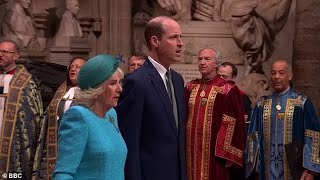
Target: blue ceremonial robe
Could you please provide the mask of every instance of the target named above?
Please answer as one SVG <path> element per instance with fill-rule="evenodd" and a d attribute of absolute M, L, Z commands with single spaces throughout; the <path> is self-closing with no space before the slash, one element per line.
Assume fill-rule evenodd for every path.
<path fill-rule="evenodd" d="M 300 142 L 304 143 L 303 148 L 303 168 L 316 172 L 320 172 L 320 168 L 319 147 L 318 143 L 320 139 L 320 125 L 318 121 L 316 112 L 310 100 L 305 96 L 290 89 L 282 94 L 273 93 L 267 97 L 263 97 L 257 104 L 252 114 L 248 132 L 246 151 L 246 175 L 249 176 L 255 169 L 259 174 L 260 180 L 273 179 L 281 180 L 286 179 L 292 179 L 290 172 L 287 156 L 285 149 L 285 145 L 294 142 Z"/>

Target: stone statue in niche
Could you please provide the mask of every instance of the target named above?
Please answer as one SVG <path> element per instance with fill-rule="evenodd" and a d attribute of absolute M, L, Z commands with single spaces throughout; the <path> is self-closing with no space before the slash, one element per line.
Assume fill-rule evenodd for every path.
<path fill-rule="evenodd" d="M 7 1 L 9 0 L 0 0 L 0 34 L 1 38 L 3 36 L 2 29 L 2 23 L 4 20 L 6 14 L 7 6 Z"/>
<path fill-rule="evenodd" d="M 264 74 L 263 70 L 262 65 L 272 55 L 274 47 L 273 42 L 277 34 L 281 31 L 287 20 L 291 5 L 292 0 L 267 0 L 269 1 L 261 0 L 234 0 L 230 6 L 232 19 L 231 18 L 231 22 L 234 40 L 243 52 L 248 65 L 246 70 L 245 75 L 255 72 L 259 73 Z"/>
<path fill-rule="evenodd" d="M 166 9 L 168 11 L 172 14 L 173 14 L 172 18 L 174 19 L 189 20 L 193 19 L 197 20 L 206 21 L 222 21 L 222 8 L 223 0 L 170 0 L 158 0 L 158 2 L 162 8 Z M 193 13 L 190 12 L 192 11 Z"/>
<path fill-rule="evenodd" d="M 193 6 L 192 5 L 193 12 L 194 10 L 193 18 L 197 20 L 208 21 L 222 21 L 221 11 L 223 0 L 197 0 Z"/>
<path fill-rule="evenodd" d="M 79 10 L 79 1 L 77 0 L 66 0 L 66 10 L 62 16 L 62 17 L 58 31 L 56 35 L 58 37 L 63 37 L 67 36 L 72 37 L 82 37 L 83 35 L 83 33 L 79 23 L 77 19 L 77 15 Z"/>
<path fill-rule="evenodd" d="M 1 24 L 1 36 L 15 41 L 18 43 L 22 50 L 33 51 L 37 51 L 40 49 L 40 45 L 37 39 L 35 30 L 34 23 L 30 8 L 31 6 L 31 0 L 7 0 L 5 6 L 4 4 L 1 8 L 5 10 L 5 12 Z"/>

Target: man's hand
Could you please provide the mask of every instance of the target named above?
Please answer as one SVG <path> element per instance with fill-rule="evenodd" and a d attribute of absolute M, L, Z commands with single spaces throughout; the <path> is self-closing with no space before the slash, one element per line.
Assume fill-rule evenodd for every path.
<path fill-rule="evenodd" d="M 304 171 L 301 177 L 301 180 L 313 180 L 315 175 L 316 175 L 316 173 L 312 171 L 308 170 L 304 170 Z"/>

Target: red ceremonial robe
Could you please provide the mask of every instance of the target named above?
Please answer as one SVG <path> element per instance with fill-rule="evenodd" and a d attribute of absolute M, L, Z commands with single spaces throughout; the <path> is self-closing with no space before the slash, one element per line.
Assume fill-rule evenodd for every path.
<path fill-rule="evenodd" d="M 189 180 L 201 180 L 222 179 L 226 180 L 230 179 L 230 172 L 232 168 L 238 166 L 242 167 L 244 162 L 245 134 L 245 126 L 243 100 L 237 88 L 231 88 L 226 97 L 225 89 L 226 91 L 225 80 L 217 76 L 211 80 L 206 82 L 203 80 L 194 80 L 187 84 L 185 91 L 188 104 L 188 117 L 186 133 L 187 157 L 187 174 Z"/>

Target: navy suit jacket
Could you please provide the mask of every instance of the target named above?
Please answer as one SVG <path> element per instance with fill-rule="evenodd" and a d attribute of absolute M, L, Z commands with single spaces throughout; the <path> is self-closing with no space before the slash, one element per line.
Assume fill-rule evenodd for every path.
<path fill-rule="evenodd" d="M 128 149 L 128 154 L 126 162 L 125 175 L 126 180 L 186 180 L 185 134 L 186 106 L 184 95 L 184 85 L 182 76 L 173 70 L 171 72 L 174 89 L 178 107 L 179 123 L 179 127 L 177 128 L 175 121 L 171 102 L 163 81 L 160 75 L 151 62 L 147 59 L 144 65 L 126 77 L 123 91 L 117 108 L 118 118 L 120 130 L 127 145 Z"/>

